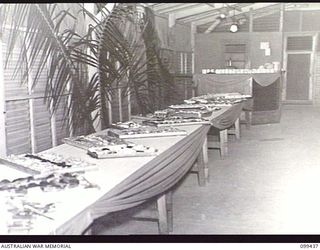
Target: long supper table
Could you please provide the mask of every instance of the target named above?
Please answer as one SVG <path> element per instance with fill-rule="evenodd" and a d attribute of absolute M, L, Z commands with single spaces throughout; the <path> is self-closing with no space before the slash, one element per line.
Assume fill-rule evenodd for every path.
<path fill-rule="evenodd" d="M 104 159 L 95 159 L 86 154 L 85 150 L 65 144 L 60 145 L 46 151 L 69 157 L 78 157 L 88 162 L 96 164 L 97 169 L 85 173 L 84 177 L 90 182 L 98 185 L 100 187 L 86 189 L 78 187 L 60 191 L 48 192 L 32 189 L 28 190 L 28 197 L 35 197 L 39 200 L 55 202 L 56 206 L 55 211 L 49 214 L 53 221 L 43 217 L 37 217 L 32 230 L 28 234 L 37 234 L 78 235 L 83 233 L 91 224 L 94 220 L 109 213 L 122 210 L 136 206 L 150 199 L 165 193 L 173 187 L 192 167 L 195 161 L 198 161 L 199 168 L 207 168 L 207 152 L 206 144 L 209 125 L 189 125 L 180 127 L 187 131 L 187 136 L 181 136 L 133 139 L 129 141 L 157 148 L 159 152 L 158 156 Z M 213 113 L 210 119 L 215 126 L 223 127 L 229 124 L 235 111 L 242 108 L 242 103 L 228 107 L 224 107 L 220 110 Z M 9 172 L 5 178 L 17 176 L 17 171 L 2 165 L 2 173 Z M 0 224 L 1 234 L 8 234 L 3 218 Z"/>

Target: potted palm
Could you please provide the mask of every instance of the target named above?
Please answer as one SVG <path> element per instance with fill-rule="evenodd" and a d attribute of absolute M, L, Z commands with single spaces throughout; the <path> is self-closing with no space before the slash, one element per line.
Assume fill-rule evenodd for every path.
<path fill-rule="evenodd" d="M 30 67 L 34 67 L 36 72 L 32 83 L 36 85 L 42 72 L 47 71 L 47 78 L 45 94 L 46 103 L 51 107 L 54 113 L 65 94 L 69 96 L 69 102 L 65 110 L 65 116 L 70 118 L 66 124 L 76 132 L 85 127 L 85 133 L 92 133 L 98 128 L 94 125 L 97 120 L 101 121 L 101 128 L 107 128 L 110 122 L 108 118 L 108 102 L 120 87 L 123 96 L 130 94 L 136 112 L 144 114 L 163 107 L 170 98 L 169 93 L 173 93 L 173 79 L 167 69 L 162 63 L 160 56 L 160 48 L 154 23 L 154 19 L 152 11 L 136 4 L 116 4 L 110 12 L 100 4 L 100 19 L 86 9 L 83 4 L 10 4 L 1 6 L 3 24 L 10 28 L 8 56 L 17 45 L 20 38 L 22 45 L 17 69 L 30 71 Z M 29 67 L 22 69 L 22 62 L 27 60 Z"/>

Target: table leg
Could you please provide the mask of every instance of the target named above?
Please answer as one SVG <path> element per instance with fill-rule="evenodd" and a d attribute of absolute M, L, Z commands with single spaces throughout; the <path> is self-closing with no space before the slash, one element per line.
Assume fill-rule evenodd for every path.
<path fill-rule="evenodd" d="M 161 196 L 157 199 L 157 201 L 158 217 L 159 221 L 158 223 L 159 229 L 159 233 L 162 234 L 168 234 L 168 218 L 166 204 L 166 196 L 165 194 Z"/>
<path fill-rule="evenodd" d="M 235 126 L 234 124 L 235 128 L 235 135 L 237 140 L 241 139 L 240 138 L 240 118 L 238 118 L 235 122 Z"/>
<path fill-rule="evenodd" d="M 208 144 L 207 137 L 205 137 L 205 141 L 204 141 L 202 149 L 204 164 L 204 170 L 205 178 L 208 182 L 209 180 L 209 176 L 208 159 Z"/>
<path fill-rule="evenodd" d="M 172 191 L 168 191 L 170 192 L 167 192 L 166 197 L 166 202 L 167 216 L 168 230 L 169 232 L 173 232 L 173 206 Z"/>
<path fill-rule="evenodd" d="M 222 159 L 224 159 L 225 155 L 226 157 L 228 153 L 228 132 L 226 128 L 225 130 L 221 130 L 219 133 L 220 137 L 219 140 L 220 138 L 220 154 Z"/>
<path fill-rule="evenodd" d="M 86 230 L 83 234 L 84 235 L 92 235 L 93 233 L 92 226 Z"/>
<path fill-rule="evenodd" d="M 204 151 L 208 149 L 204 149 L 204 147 L 203 146 L 198 156 L 197 160 L 198 174 L 198 178 L 199 186 L 205 186 L 206 182 L 206 177 L 205 173 L 206 169 L 204 157 Z"/>
<path fill-rule="evenodd" d="M 249 129 L 250 129 L 252 122 L 252 111 L 245 111 L 246 128 Z"/>

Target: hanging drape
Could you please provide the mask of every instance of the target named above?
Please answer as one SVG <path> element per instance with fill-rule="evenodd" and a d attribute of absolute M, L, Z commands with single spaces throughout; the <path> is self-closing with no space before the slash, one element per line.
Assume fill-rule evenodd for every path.
<path fill-rule="evenodd" d="M 222 130 L 226 129 L 232 126 L 239 117 L 241 112 L 244 107 L 245 103 L 244 102 L 232 106 L 232 107 L 222 114 L 214 119 L 212 122 L 212 126 L 217 129 Z"/>

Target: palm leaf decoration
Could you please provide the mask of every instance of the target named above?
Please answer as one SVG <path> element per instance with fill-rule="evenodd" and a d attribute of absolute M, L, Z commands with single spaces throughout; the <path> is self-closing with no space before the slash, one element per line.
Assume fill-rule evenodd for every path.
<path fill-rule="evenodd" d="M 37 83 L 42 72 L 47 71 L 48 76 L 45 95 L 48 106 L 52 106 L 54 112 L 64 96 L 70 96 L 70 101 L 65 110 L 66 117 L 71 117 L 69 126 L 77 132 L 84 128 L 86 133 L 94 132 L 94 123 L 97 119 L 101 119 L 103 128 L 109 126 L 107 102 L 112 101 L 110 97 L 114 96 L 117 89 L 122 88 L 123 98 L 130 93 L 138 113 L 144 114 L 163 107 L 170 99 L 168 93 L 173 93 L 172 77 L 161 61 L 159 54 L 160 48 L 151 11 L 146 8 L 144 18 L 138 18 L 134 4 L 118 4 L 110 13 L 100 8 L 103 19 L 99 20 L 84 8 L 82 4 L 77 5 L 78 13 L 69 9 L 59 10 L 59 4 L 13 4 L 1 9 L 10 16 L 4 17 L 5 23 L 12 27 L 9 39 L 9 56 L 17 42 L 18 38 L 22 37 L 25 47 L 21 49 L 20 62 L 28 60 L 30 68 L 35 68 L 36 73 L 33 80 L 33 85 Z M 77 25 L 85 25 L 83 15 L 94 23 L 82 34 L 77 31 Z M 95 73 L 88 77 L 88 67 L 95 69 Z M 17 66 L 17 70 L 21 70 L 21 62 Z M 25 32 L 20 32 L 23 27 Z M 27 71 L 24 76 L 28 76 Z"/>
<path fill-rule="evenodd" d="M 9 40 L 9 45 L 8 57 L 16 45 L 18 37 L 23 37 L 23 42 L 26 46 L 25 50 L 29 52 L 29 58 L 22 47 L 19 61 L 28 60 L 31 68 L 36 67 L 36 73 L 33 80 L 35 86 L 41 74 L 44 70 L 48 70 L 48 77 L 45 94 L 48 107 L 51 102 L 55 111 L 63 95 L 72 94 L 70 105 L 66 111 L 66 115 L 71 115 L 71 121 L 75 124 L 83 124 L 88 128 L 88 132 L 94 132 L 90 107 L 87 105 L 89 97 L 85 95 L 87 80 L 84 76 L 81 64 L 72 58 L 73 51 L 72 40 L 75 36 L 73 30 L 66 29 L 60 32 L 60 26 L 69 16 L 75 19 L 69 10 L 56 12 L 57 4 L 17 4 L 15 5 L 5 5 L 4 11 L 7 13 L 12 13 L 11 20 L 6 19 L 9 23 L 11 30 Z M 24 29 L 23 33 L 20 29 Z M 27 77 L 27 73 L 23 76 Z"/>

